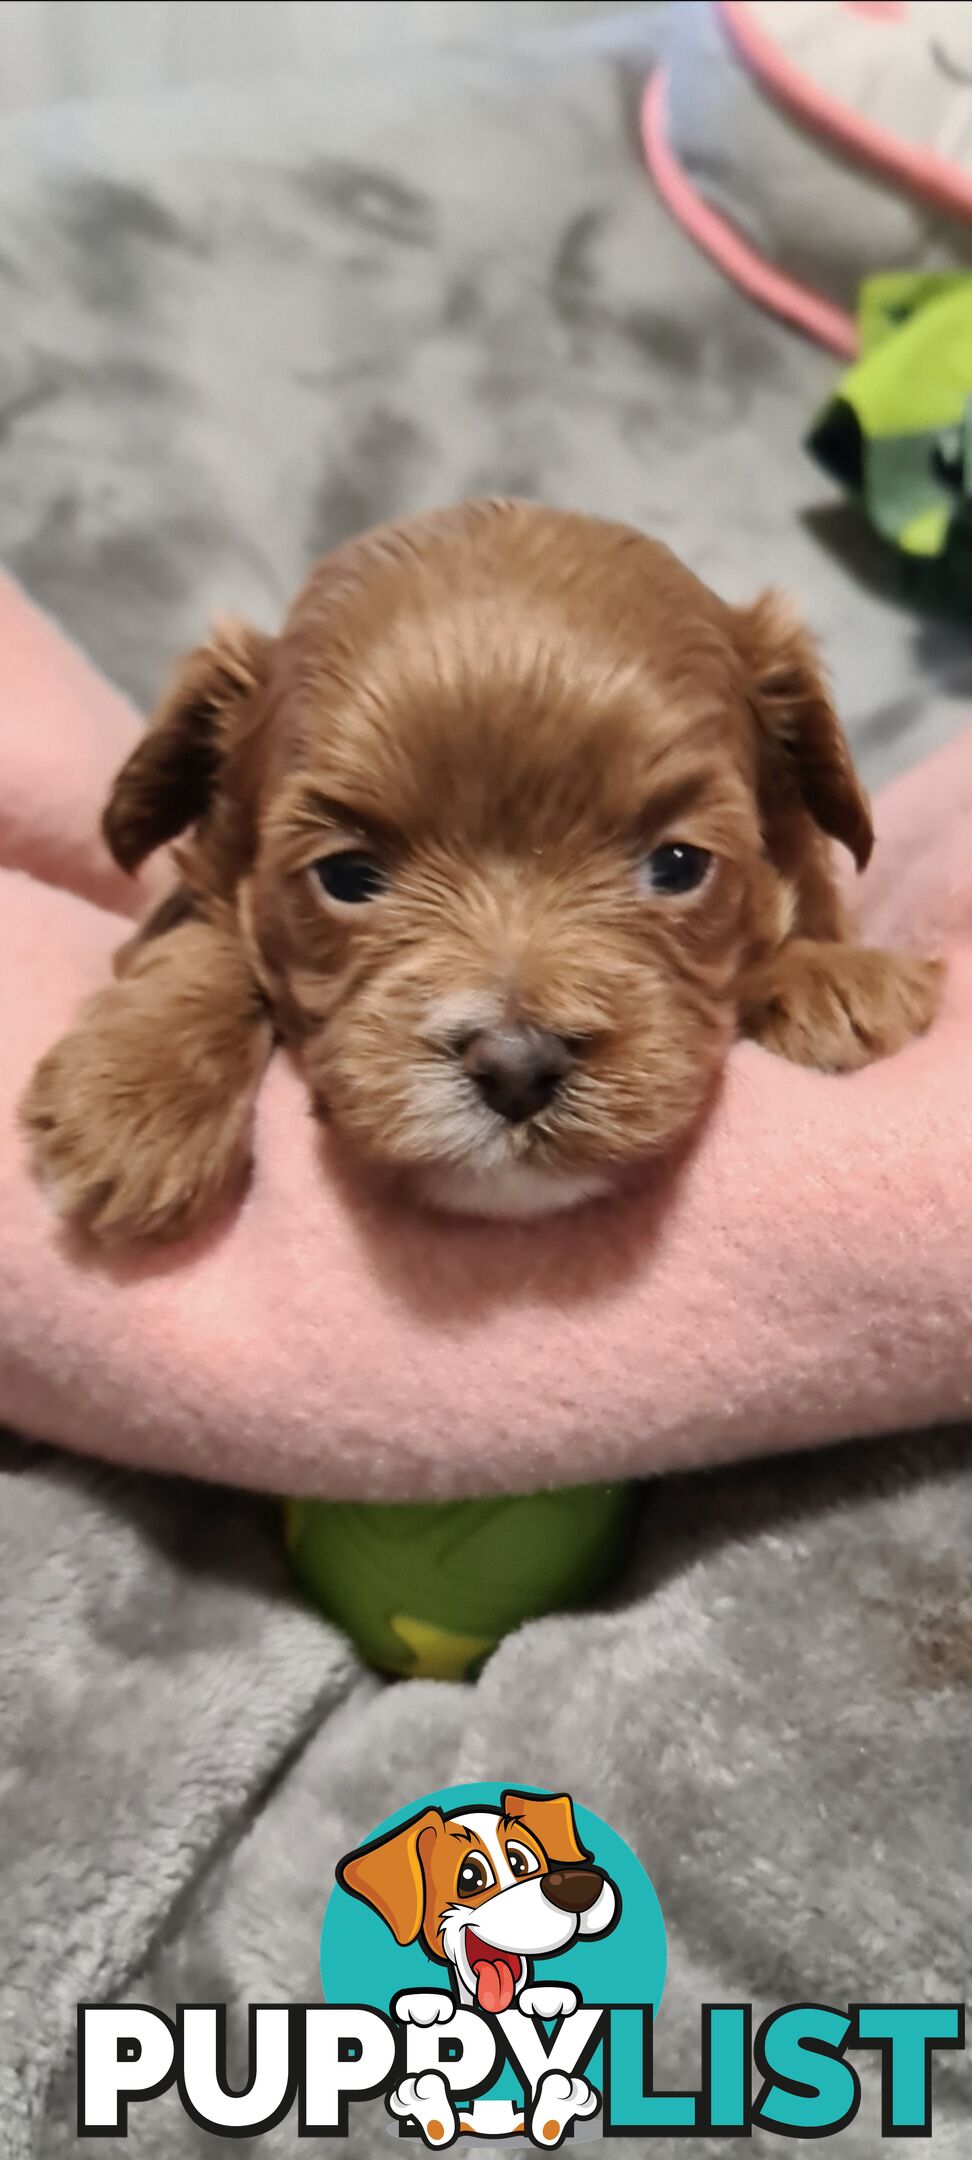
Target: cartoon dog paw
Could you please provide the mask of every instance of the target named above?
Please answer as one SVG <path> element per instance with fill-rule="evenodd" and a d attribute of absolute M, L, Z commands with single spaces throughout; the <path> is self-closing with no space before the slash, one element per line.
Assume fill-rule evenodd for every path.
<path fill-rule="evenodd" d="M 516 2006 L 527 2015 L 547 2020 L 569 2016 L 576 2010 L 580 1999 L 577 1990 L 566 1984 L 545 1983 L 526 1986 L 522 1989 Z"/>
<path fill-rule="evenodd" d="M 453 1996 L 442 1991 L 419 1990 L 403 1993 L 396 1998 L 393 2007 L 396 2018 L 403 2023 L 426 2027 L 439 2023 L 446 2023 L 454 2016 L 456 2005 Z"/>
<path fill-rule="evenodd" d="M 531 2113 L 530 2134 L 535 2143 L 553 2149 L 560 2145 L 573 2121 L 590 2117 L 597 2112 L 600 2097 L 585 2078 L 558 2071 L 548 2071 L 537 2086 Z"/>
<path fill-rule="evenodd" d="M 404 2078 L 388 2099 L 389 2110 L 398 2117 L 414 2119 L 427 2146 L 442 2150 L 454 2141 L 458 2133 L 458 2121 L 445 2080 L 438 2072 L 430 2070 Z"/>

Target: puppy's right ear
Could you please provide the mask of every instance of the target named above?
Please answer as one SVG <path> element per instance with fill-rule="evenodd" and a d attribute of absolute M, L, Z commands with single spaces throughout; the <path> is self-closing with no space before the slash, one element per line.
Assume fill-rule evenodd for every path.
<path fill-rule="evenodd" d="M 443 1829 L 443 1816 L 437 1808 L 428 1808 L 420 1815 L 375 1842 L 347 1856 L 337 1867 L 337 1880 L 348 1891 L 373 1907 L 388 1925 L 400 1946 L 414 1942 L 420 1933 L 425 1912 L 426 1894 L 425 1868 L 423 1864 Z"/>
<path fill-rule="evenodd" d="M 846 846 L 861 871 L 870 859 L 874 838 L 870 808 L 825 682 L 814 642 L 784 595 L 770 590 L 750 608 L 737 611 L 738 634 L 748 668 L 751 703 L 761 751 L 761 792 L 765 809 L 771 810 L 798 800 L 822 832 Z"/>
<path fill-rule="evenodd" d="M 221 763 L 237 737 L 243 717 L 265 678 L 272 639 L 242 623 L 227 620 L 216 627 L 209 641 L 187 654 L 145 734 L 116 776 L 102 820 L 102 831 L 115 861 L 125 872 L 133 873 L 152 852 L 203 818 L 212 800 Z"/>

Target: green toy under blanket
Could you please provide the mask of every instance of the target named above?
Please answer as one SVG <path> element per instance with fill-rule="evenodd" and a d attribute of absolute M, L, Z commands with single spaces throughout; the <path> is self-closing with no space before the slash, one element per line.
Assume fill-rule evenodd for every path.
<path fill-rule="evenodd" d="M 623 1559 L 635 1513 L 637 1487 L 627 1484 L 567 1488 L 531 1495 L 424 1504 L 293 1501 L 286 1503 L 286 1535 L 291 1562 L 299 1582 L 312 1601 L 350 1635 L 367 1663 L 397 1675 L 459 1679 L 474 1673 L 505 1634 L 529 1618 L 582 1603 L 602 1589 Z"/>

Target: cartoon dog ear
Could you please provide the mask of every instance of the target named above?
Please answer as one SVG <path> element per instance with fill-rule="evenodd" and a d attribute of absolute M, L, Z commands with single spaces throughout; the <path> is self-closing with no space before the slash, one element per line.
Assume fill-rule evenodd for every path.
<path fill-rule="evenodd" d="M 501 1804 L 503 1812 L 521 1822 L 534 1835 L 549 1860 L 556 1862 L 581 1863 L 592 1857 L 578 1839 L 571 1798 L 565 1794 L 550 1796 L 511 1791 L 503 1794 Z"/>
<path fill-rule="evenodd" d="M 337 1879 L 344 1888 L 374 1908 L 389 1927 L 398 1943 L 404 1946 L 417 1940 L 425 1914 L 426 1884 L 424 1864 L 445 1822 L 440 1810 L 431 1808 L 369 1845 L 357 1850 L 338 1863 Z"/>
<path fill-rule="evenodd" d="M 242 623 L 228 620 L 218 624 L 209 640 L 186 655 L 147 729 L 114 780 L 102 822 L 103 834 L 117 864 L 132 873 L 152 852 L 198 822 L 210 806 L 223 758 L 232 746 L 241 715 L 263 680 L 272 639 Z"/>
<path fill-rule="evenodd" d="M 828 691 L 815 643 L 785 595 L 769 590 L 751 607 L 737 611 L 738 641 L 748 673 L 750 698 L 759 736 L 763 787 L 771 813 L 791 799 L 800 802 L 820 829 L 850 850 L 859 871 L 866 866 L 873 848 L 874 835 L 869 802 L 859 780 L 840 722 Z"/>

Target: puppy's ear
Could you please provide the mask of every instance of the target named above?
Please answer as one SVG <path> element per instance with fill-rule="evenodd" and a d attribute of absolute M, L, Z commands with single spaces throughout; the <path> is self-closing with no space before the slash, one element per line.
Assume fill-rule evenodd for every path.
<path fill-rule="evenodd" d="M 550 1861 L 580 1863 L 592 1857 L 578 1839 L 571 1798 L 565 1794 L 549 1796 L 511 1791 L 503 1794 L 501 1804 L 504 1813 L 523 1823 L 538 1841 Z"/>
<path fill-rule="evenodd" d="M 438 1836 L 442 1834 L 444 1819 L 440 1810 L 431 1807 L 385 1837 L 349 1855 L 337 1865 L 337 1879 L 344 1888 L 376 1910 L 402 1946 L 415 1941 L 420 1933 L 425 1912 L 426 1884 L 424 1864 Z"/>
<path fill-rule="evenodd" d="M 738 611 L 739 640 L 749 680 L 749 693 L 760 739 L 762 784 L 771 814 L 798 799 L 822 831 L 848 848 L 861 871 L 870 858 L 874 835 L 868 799 L 858 779 L 844 734 L 828 692 L 815 643 L 783 595 L 768 591 L 751 608 Z"/>
<path fill-rule="evenodd" d="M 115 861 L 127 872 L 134 872 L 149 854 L 201 820 L 211 803 L 221 763 L 232 746 L 247 708 L 264 679 L 272 639 L 240 623 L 227 621 L 217 626 L 208 642 L 187 654 L 146 732 L 115 779 L 102 820 L 103 833 Z"/>

